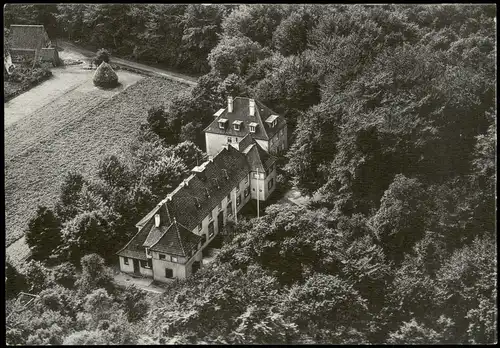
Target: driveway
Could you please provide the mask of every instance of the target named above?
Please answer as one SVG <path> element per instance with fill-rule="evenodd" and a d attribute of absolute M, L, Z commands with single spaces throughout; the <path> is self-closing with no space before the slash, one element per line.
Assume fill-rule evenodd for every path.
<path fill-rule="evenodd" d="M 114 282 L 119 285 L 123 286 L 134 285 L 138 288 L 142 290 L 154 293 L 161 294 L 167 291 L 163 288 L 153 285 L 153 279 L 151 278 L 133 276 L 119 271 L 114 273 Z"/>
<path fill-rule="evenodd" d="M 190 76 L 170 71 L 127 60 L 115 57 L 112 57 L 112 62 L 119 65 L 136 69 L 145 72 L 151 73 L 155 75 L 163 77 L 179 82 L 187 84 L 193 86 L 197 86 L 197 78 Z M 58 46 L 66 50 L 66 49 L 77 52 L 87 57 L 94 57 L 96 53 L 92 51 L 85 49 L 74 44 L 66 41 L 60 40 L 62 41 L 58 41 Z"/>

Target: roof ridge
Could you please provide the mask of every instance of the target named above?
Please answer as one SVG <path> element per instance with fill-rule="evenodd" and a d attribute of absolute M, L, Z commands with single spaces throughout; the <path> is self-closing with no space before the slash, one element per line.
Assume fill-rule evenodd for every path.
<path fill-rule="evenodd" d="M 138 234 L 142 232 L 143 228 L 145 228 L 145 224 L 144 226 L 142 226 L 139 230 L 129 241 L 124 247 L 117 252 L 115 253 L 117 254 L 121 252 L 127 248 L 132 241 L 136 238 Z"/>
<path fill-rule="evenodd" d="M 269 136 L 264 126 L 264 121 L 263 121 L 259 110 L 261 105 L 264 105 L 257 100 L 255 100 L 256 107 L 255 108 L 257 118 L 256 116 L 256 118 L 258 121 L 259 125 L 262 129 L 264 137 L 268 139 L 269 139 Z M 262 104 L 260 105 L 257 104 Z"/>
<path fill-rule="evenodd" d="M 177 233 L 177 235 L 181 249 L 184 255 L 188 255 L 187 254 L 185 251 L 182 239 L 181 238 L 179 230 L 177 221 L 175 219 L 174 221 L 175 226 Z"/>
<path fill-rule="evenodd" d="M 190 229 L 186 227 L 186 226 L 179 222 L 176 223 L 181 226 L 181 227 L 194 234 L 193 232 L 189 230 Z"/>
<path fill-rule="evenodd" d="M 149 247 L 149 249 L 151 249 L 158 244 L 160 240 L 164 237 L 167 232 L 168 234 L 168 232 L 174 223 L 172 222 L 169 226 L 163 233 L 159 239 L 158 237 L 158 240 L 154 244 Z"/>

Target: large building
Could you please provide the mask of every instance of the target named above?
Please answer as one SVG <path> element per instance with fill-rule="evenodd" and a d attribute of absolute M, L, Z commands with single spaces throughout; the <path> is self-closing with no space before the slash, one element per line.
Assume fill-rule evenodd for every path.
<path fill-rule="evenodd" d="M 158 281 L 165 281 L 170 278 L 185 278 L 194 273 L 202 266 L 202 251 L 218 234 L 222 234 L 228 218 L 237 215 L 244 205 L 252 199 L 266 201 L 275 189 L 276 181 L 276 158 L 265 150 L 286 146 L 286 140 L 282 140 L 270 147 L 268 140 L 266 149 L 259 140 L 252 137 L 254 133 L 247 130 L 247 134 L 239 134 L 238 142 L 209 143 L 217 133 L 210 133 L 211 125 L 206 129 L 207 149 L 211 149 L 208 161 L 192 169 L 191 175 L 139 222 L 135 225 L 139 232 L 118 252 L 121 271 L 151 277 Z M 274 139 L 282 128 L 286 136 L 286 122 L 278 115 L 274 125 L 282 125 L 271 132 L 267 132 L 260 121 L 263 131 L 258 136 Z M 248 104 L 251 99 L 235 98 L 240 107 Z M 219 112 L 214 122 L 219 123 L 222 112 Z"/>
<path fill-rule="evenodd" d="M 215 117 L 211 124 L 205 129 L 206 147 L 207 155 L 215 155 L 226 143 L 238 149 L 242 149 L 239 143 L 246 135 L 250 135 L 253 140 L 263 149 L 272 154 L 279 153 L 287 149 L 287 126 L 285 118 L 278 115 L 266 106 L 257 100 L 240 97 L 233 98 L 229 96 L 226 108 L 223 108 L 214 114 Z"/>

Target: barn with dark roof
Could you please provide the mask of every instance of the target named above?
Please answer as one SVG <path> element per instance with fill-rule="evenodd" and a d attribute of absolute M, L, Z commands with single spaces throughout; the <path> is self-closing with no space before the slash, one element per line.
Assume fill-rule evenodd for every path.
<path fill-rule="evenodd" d="M 10 42 L 12 58 L 14 62 L 20 62 L 27 59 L 33 61 L 46 61 L 51 62 L 55 65 L 58 65 L 60 61 L 57 51 L 54 47 L 51 47 L 51 42 L 47 34 L 43 25 L 10 25 Z"/>

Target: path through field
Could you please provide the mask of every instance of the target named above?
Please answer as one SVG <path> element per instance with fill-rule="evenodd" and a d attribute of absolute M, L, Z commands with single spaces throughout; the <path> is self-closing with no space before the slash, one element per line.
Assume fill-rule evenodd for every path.
<path fill-rule="evenodd" d="M 93 71 L 83 70 L 81 64 L 60 69 L 56 69 L 55 76 L 29 91 L 4 104 L 5 113 L 4 122 L 5 205 L 7 254 L 16 265 L 25 259 L 29 252 L 22 236 L 27 224 L 39 204 L 52 207 L 59 194 L 59 188 L 65 174 L 71 170 L 91 175 L 99 158 L 106 153 L 119 150 L 132 140 L 139 124 L 145 120 L 149 107 L 153 105 L 164 104 L 174 95 L 189 87 L 161 78 L 146 77 L 123 70 L 117 70 L 121 86 L 112 90 L 102 90 L 93 86 L 91 79 Z"/>

